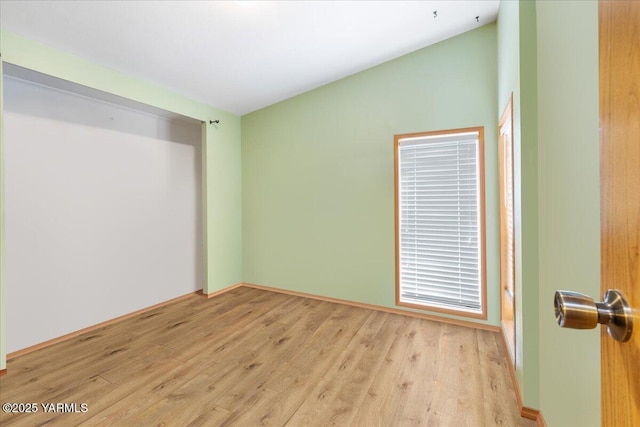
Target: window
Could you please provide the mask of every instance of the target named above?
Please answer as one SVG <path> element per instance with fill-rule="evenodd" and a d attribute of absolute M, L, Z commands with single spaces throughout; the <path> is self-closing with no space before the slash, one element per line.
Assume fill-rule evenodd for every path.
<path fill-rule="evenodd" d="M 396 304 L 416 308 L 426 309 L 486 319 L 486 293 L 484 259 L 484 169 L 483 127 L 400 135 L 395 135 L 396 270 Z"/>

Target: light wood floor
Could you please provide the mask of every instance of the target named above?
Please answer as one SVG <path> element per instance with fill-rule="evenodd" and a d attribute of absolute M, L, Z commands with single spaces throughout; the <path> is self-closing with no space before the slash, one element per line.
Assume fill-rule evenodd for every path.
<path fill-rule="evenodd" d="M 533 422 L 520 418 L 499 336 L 495 333 L 283 294 L 242 287 L 208 300 L 195 295 L 106 327 L 8 361 L 8 374 L 0 379 L 0 402 L 65 403 L 88 404 L 86 413 L 43 413 L 41 405 L 37 414 L 0 414 L 0 425 L 5 427 L 46 425 L 127 426 L 257 426 L 261 425 L 288 426 L 405 426 L 534 426 Z"/>

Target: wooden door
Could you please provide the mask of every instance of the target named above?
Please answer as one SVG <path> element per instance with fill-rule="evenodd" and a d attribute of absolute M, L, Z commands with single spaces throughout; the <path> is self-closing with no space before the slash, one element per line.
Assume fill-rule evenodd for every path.
<path fill-rule="evenodd" d="M 511 363 L 515 365 L 515 273 L 514 212 L 513 154 L 513 105 L 511 96 L 499 123 L 499 178 L 500 218 L 500 257 L 501 273 L 500 277 L 501 291 L 501 322 L 507 346 L 511 359 Z"/>
<path fill-rule="evenodd" d="M 599 6 L 600 113 L 601 201 L 601 290 L 617 289 L 623 292 L 634 311 L 634 330 L 630 341 L 623 343 L 613 341 L 602 327 L 601 345 L 602 365 L 602 425 L 611 427 L 640 426 L 640 149 L 640 1 L 600 1 Z"/>

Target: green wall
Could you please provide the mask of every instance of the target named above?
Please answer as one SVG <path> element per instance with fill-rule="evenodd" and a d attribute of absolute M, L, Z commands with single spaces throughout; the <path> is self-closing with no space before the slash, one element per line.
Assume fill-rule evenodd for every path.
<path fill-rule="evenodd" d="M 3 70 L 3 59 L 0 55 L 0 370 L 6 369 L 6 310 L 5 287 L 5 262 L 4 215 L 5 211 L 4 206 L 4 134 L 3 129 L 4 117 L 3 108 L 4 104 L 3 91 L 3 78 L 1 78 Z"/>
<path fill-rule="evenodd" d="M 210 293 L 242 281 L 241 252 L 241 207 L 240 117 L 187 98 L 165 89 L 51 48 L 8 32 L 3 31 L 0 36 L 0 50 L 3 61 L 149 105 L 207 122 L 211 119 L 220 119 L 220 125 L 203 124 L 203 160 L 204 166 L 203 199 L 206 236 L 205 250 L 207 271 L 204 292 Z M 0 305 L 0 363 L 5 364 L 5 303 L 3 270 L 0 276 L 0 294 L 2 298 Z M 0 245 L 4 246 L 4 229 L 0 229 Z M 4 267 L 3 251 L 0 261 Z M 4 198 L 1 199 L 0 208 L 3 208 Z"/>
<path fill-rule="evenodd" d="M 538 1 L 537 5 L 539 170 L 538 181 L 539 213 L 540 309 L 540 405 L 549 426 L 583 427 L 600 425 L 600 334 L 598 330 L 580 331 L 560 328 L 555 324 L 552 305 L 555 289 L 575 290 L 600 299 L 599 111 L 598 42 L 598 1 Z"/>
<path fill-rule="evenodd" d="M 568 289 L 586 293 L 595 297 L 599 295 L 599 181 L 598 92 L 598 3 L 594 1 L 502 1 L 498 18 L 498 96 L 501 114 L 510 92 L 514 93 L 516 173 L 516 187 L 521 191 L 516 201 L 520 222 L 516 228 L 516 235 L 521 241 L 517 248 L 517 284 L 521 290 L 517 303 L 518 312 L 517 327 L 519 332 L 516 373 L 525 406 L 541 409 L 548 426 L 577 427 L 600 426 L 600 357 L 598 332 L 560 329 L 554 321 L 553 296 L 556 289 Z"/>
<path fill-rule="evenodd" d="M 487 247 L 488 323 L 497 325 L 499 314 L 498 286 L 499 267 L 496 110 L 497 80 L 496 25 L 490 24 L 242 117 L 243 267 L 243 280 L 247 282 L 389 307 L 395 305 L 393 135 L 404 133 L 485 125 Z"/>
<path fill-rule="evenodd" d="M 539 303 L 538 294 L 539 272 L 539 207 L 537 182 L 539 171 L 538 153 L 537 84 L 537 66 L 536 11 L 534 1 L 520 1 L 519 33 L 520 55 L 519 59 L 520 71 L 520 127 L 521 138 L 519 147 L 515 151 L 517 166 L 515 175 L 520 181 L 518 185 L 520 192 L 519 215 L 521 241 L 515 249 L 521 249 L 519 256 L 521 269 L 518 273 L 522 280 L 518 304 L 520 311 L 522 334 L 522 374 L 518 371 L 523 380 L 523 399 L 529 407 L 538 408 L 540 391 L 538 376 L 539 344 Z"/>
<path fill-rule="evenodd" d="M 514 124 L 514 184 L 517 190 L 515 194 L 516 294 L 516 347 L 515 368 L 521 395 L 525 406 L 537 408 L 539 403 L 538 361 L 539 357 L 538 328 L 538 212 L 537 181 L 538 171 L 537 148 L 537 83 L 536 18 L 534 2 L 504 1 L 500 5 L 497 23 L 498 29 L 498 97 L 500 104 L 497 117 L 501 115 L 511 94 L 513 94 Z"/>

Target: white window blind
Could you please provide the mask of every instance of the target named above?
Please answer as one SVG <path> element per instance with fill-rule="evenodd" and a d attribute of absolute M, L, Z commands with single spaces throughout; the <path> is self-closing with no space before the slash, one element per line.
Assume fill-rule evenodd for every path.
<path fill-rule="evenodd" d="M 399 302 L 403 303 L 457 310 L 473 313 L 482 313 L 483 307 L 481 212 L 480 131 L 401 137 L 397 140 L 397 187 Z"/>

